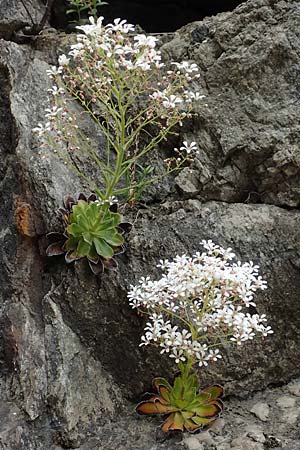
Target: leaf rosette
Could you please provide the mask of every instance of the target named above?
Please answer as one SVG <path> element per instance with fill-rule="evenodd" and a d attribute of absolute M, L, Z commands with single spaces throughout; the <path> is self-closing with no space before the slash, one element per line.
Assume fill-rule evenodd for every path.
<path fill-rule="evenodd" d="M 223 388 L 218 385 L 212 385 L 198 393 L 198 382 L 195 374 L 192 374 L 187 377 L 181 376 L 176 377 L 172 387 L 165 378 L 155 378 L 153 381 L 153 386 L 159 394 L 150 394 L 150 398 L 138 404 L 136 409 L 139 414 L 154 415 L 165 415 L 167 416 L 162 426 L 162 431 L 166 433 L 172 431 L 187 431 L 193 433 L 209 425 L 217 419 L 223 408 L 223 404 L 220 398 L 223 394 Z"/>
<path fill-rule="evenodd" d="M 77 201 L 70 197 L 66 197 L 64 201 L 65 208 L 60 208 L 59 212 L 65 224 L 65 230 L 63 234 L 57 233 L 49 233 L 48 237 L 58 239 L 57 241 L 49 245 L 46 251 L 48 256 L 53 256 L 65 253 L 65 259 L 67 263 L 83 258 L 87 258 L 91 269 L 96 274 L 103 272 L 104 268 L 113 269 L 117 268 L 117 263 L 114 256 L 125 251 L 124 241 L 124 235 L 130 231 L 131 227 L 130 223 L 122 222 L 122 217 L 117 211 L 116 203 L 108 207 L 97 200 L 96 196 L 92 194 L 87 198 L 82 194 L 80 194 Z"/>

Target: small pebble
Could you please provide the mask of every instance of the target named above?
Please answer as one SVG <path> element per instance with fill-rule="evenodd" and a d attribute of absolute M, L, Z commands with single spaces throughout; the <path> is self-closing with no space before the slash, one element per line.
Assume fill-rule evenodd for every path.
<path fill-rule="evenodd" d="M 221 443 L 216 446 L 216 450 L 230 450 L 231 447 L 230 444 L 226 443 Z"/>
<path fill-rule="evenodd" d="M 184 443 L 188 450 L 203 450 L 203 446 L 202 445 L 196 437 L 188 437 L 184 439 Z"/>
<path fill-rule="evenodd" d="M 231 450 L 264 450 L 264 448 L 263 444 L 255 442 L 252 441 L 252 440 L 242 437 L 238 437 L 240 438 L 233 439 L 231 443 Z"/>
<path fill-rule="evenodd" d="M 290 393 L 297 396 L 300 396 L 300 381 L 296 381 L 291 383 L 287 386 L 287 389 L 289 392 Z"/>
<path fill-rule="evenodd" d="M 199 441 L 209 445 L 214 445 L 215 443 L 211 436 L 210 435 L 209 431 L 206 431 L 201 433 L 197 436 L 199 440 Z"/>
<path fill-rule="evenodd" d="M 249 425 L 246 429 L 246 435 L 256 442 L 263 443 L 266 441 L 265 434 L 264 436 L 263 430 L 260 426 L 253 424 L 254 425 Z"/>
<path fill-rule="evenodd" d="M 256 404 L 255 404 L 250 411 L 253 414 L 262 421 L 264 422 L 268 420 L 269 416 L 269 405 L 265 403 L 261 402 L 260 402 Z"/>
<path fill-rule="evenodd" d="M 210 428 L 210 430 L 217 434 L 220 434 L 222 431 L 225 425 L 225 420 L 221 418 L 220 418 L 216 420 Z"/>
<path fill-rule="evenodd" d="M 279 397 L 276 401 L 277 405 L 282 408 L 290 408 L 295 406 L 296 400 L 294 397 L 284 395 L 284 396 Z"/>

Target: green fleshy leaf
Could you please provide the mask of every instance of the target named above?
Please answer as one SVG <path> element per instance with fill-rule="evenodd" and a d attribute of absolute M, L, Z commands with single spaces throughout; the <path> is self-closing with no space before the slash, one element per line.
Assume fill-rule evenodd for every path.
<path fill-rule="evenodd" d="M 164 386 L 159 386 L 159 393 L 162 399 L 162 401 L 165 401 L 166 403 L 170 403 L 170 391 Z"/>
<path fill-rule="evenodd" d="M 88 209 L 88 216 L 90 221 L 93 226 L 98 222 L 99 222 L 102 220 L 99 206 L 96 203 L 92 202 L 94 203 L 90 203 Z"/>
<path fill-rule="evenodd" d="M 192 388 L 190 385 L 189 389 L 185 389 L 184 397 L 186 401 L 190 404 L 191 403 L 196 399 L 197 395 L 197 388 L 192 386 Z"/>
<path fill-rule="evenodd" d="M 181 398 L 182 397 L 183 389 L 183 384 L 182 380 L 180 376 L 179 376 L 175 378 L 175 379 L 173 388 L 171 392 L 171 398 L 175 401 Z"/>
<path fill-rule="evenodd" d="M 72 236 L 77 237 L 81 236 L 82 232 L 82 228 L 76 223 L 73 223 L 67 227 L 67 233 Z"/>
<path fill-rule="evenodd" d="M 200 394 L 205 393 L 209 394 L 209 397 L 211 401 L 223 396 L 224 390 L 222 386 L 218 385 L 212 385 L 203 390 Z"/>
<path fill-rule="evenodd" d="M 88 218 L 88 217 L 81 215 L 80 214 L 77 218 L 77 223 L 81 228 L 81 232 L 82 232 L 90 230 L 91 226 L 90 227 L 90 222 Z"/>
<path fill-rule="evenodd" d="M 89 254 L 87 255 L 89 259 L 93 261 L 94 262 L 98 262 L 99 258 L 99 255 L 98 255 L 94 246 L 93 244 L 90 248 Z"/>
<path fill-rule="evenodd" d="M 190 411 L 181 411 L 182 415 L 185 420 L 190 419 L 195 416 L 195 413 Z"/>
<path fill-rule="evenodd" d="M 218 405 L 214 404 L 211 404 L 207 405 L 202 405 L 197 407 L 191 408 L 191 410 L 201 417 L 213 417 L 219 414 L 221 409 L 220 408 Z"/>
<path fill-rule="evenodd" d="M 83 232 L 82 234 L 84 241 L 91 245 L 93 244 L 93 237 L 92 237 L 90 232 L 88 231 Z"/>
<path fill-rule="evenodd" d="M 80 257 L 83 257 L 88 255 L 91 247 L 89 243 L 85 242 L 84 240 L 80 240 L 77 247 L 77 252 Z"/>
<path fill-rule="evenodd" d="M 75 250 L 77 247 L 79 240 L 79 238 L 71 237 L 66 241 L 65 246 L 67 251 L 68 250 Z"/>
<path fill-rule="evenodd" d="M 185 390 L 187 391 L 194 390 L 192 391 L 197 391 L 198 387 L 198 379 L 196 374 L 191 374 L 187 379 L 186 383 L 185 384 Z"/>
<path fill-rule="evenodd" d="M 160 377 L 157 377 L 153 379 L 152 383 L 154 388 L 158 391 L 160 386 L 164 386 L 169 392 L 170 390 L 171 392 L 172 388 L 168 381 L 164 378 Z"/>
<path fill-rule="evenodd" d="M 104 230 L 100 232 L 99 231 L 98 236 L 99 238 L 103 239 L 109 244 L 113 246 L 119 246 L 123 244 L 124 242 L 122 235 L 115 230 Z"/>
<path fill-rule="evenodd" d="M 185 398 L 181 399 L 180 398 L 176 398 L 176 399 L 172 404 L 176 405 L 176 407 L 182 410 L 188 409 L 189 405 L 189 403 Z"/>
<path fill-rule="evenodd" d="M 121 215 L 117 213 L 109 213 L 109 216 L 105 217 L 103 221 L 98 223 L 97 226 L 95 228 L 95 232 L 97 233 L 104 230 L 108 230 L 114 228 L 115 228 L 120 224 L 121 220 Z"/>
<path fill-rule="evenodd" d="M 196 415 L 191 419 L 196 425 L 200 426 L 204 426 L 209 424 L 215 420 L 216 420 L 217 417 L 208 418 L 204 417 L 201 417 Z"/>
<path fill-rule="evenodd" d="M 72 211 L 72 215 L 74 219 L 74 221 L 77 221 L 78 216 L 81 215 L 85 215 L 89 204 L 85 201 L 84 200 L 80 200 L 73 206 Z"/>
<path fill-rule="evenodd" d="M 96 250 L 98 254 L 99 255 L 106 259 L 108 259 L 112 257 L 114 253 L 114 252 L 113 248 L 109 245 L 102 239 L 94 238 L 93 240 L 95 247 Z"/>
<path fill-rule="evenodd" d="M 188 432 L 193 433 L 199 429 L 202 425 L 195 424 L 192 419 L 186 419 L 184 423 L 184 426 L 185 428 Z"/>
<path fill-rule="evenodd" d="M 80 258 L 76 251 L 76 250 L 72 251 L 68 251 L 65 255 L 65 261 L 68 263 L 70 263 Z"/>
<path fill-rule="evenodd" d="M 173 423 L 169 426 L 169 430 L 176 430 L 183 431 L 184 425 L 184 419 L 181 413 L 182 412 L 175 412 L 173 415 Z"/>
<path fill-rule="evenodd" d="M 201 405 L 209 403 L 210 399 L 210 397 L 209 393 L 203 392 L 199 393 L 201 394 L 196 395 L 191 403 L 191 407 L 194 407 L 201 406 Z"/>

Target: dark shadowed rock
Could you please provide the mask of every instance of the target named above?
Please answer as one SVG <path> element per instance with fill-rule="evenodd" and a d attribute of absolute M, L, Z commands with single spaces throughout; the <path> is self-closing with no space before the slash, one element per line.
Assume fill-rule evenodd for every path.
<path fill-rule="evenodd" d="M 264 341 L 246 345 L 238 352 L 225 347 L 223 362 L 198 374 L 204 385 L 212 380 L 224 383 L 228 393 L 243 396 L 271 384 L 285 383 L 299 374 L 300 340 L 300 212 L 295 207 L 299 205 L 300 189 L 298 140 L 299 136 L 299 2 L 257 0 L 241 6 L 234 12 L 189 25 L 179 31 L 171 42 L 163 46 L 164 55 L 182 59 L 194 59 L 202 69 L 201 86 L 196 88 L 207 94 L 206 106 L 201 106 L 191 128 L 184 128 L 183 137 L 199 142 L 200 154 L 191 172 L 186 168 L 176 179 L 179 192 L 160 205 L 151 204 L 145 209 L 128 211 L 128 216 L 135 224 L 129 239 L 127 252 L 119 257 L 119 272 L 106 272 L 101 278 L 94 278 L 84 263 L 66 266 L 62 258 L 47 259 L 45 234 L 59 226 L 54 211 L 61 204 L 63 195 L 89 189 L 53 153 L 39 146 L 31 131 L 43 117 L 49 84 L 45 69 L 56 62 L 56 53 L 66 46 L 69 38 L 43 35 L 32 47 L 0 41 L 0 144 L 1 164 L 0 269 L 0 445 L 7 450 L 58 450 L 62 448 L 148 450 L 178 448 L 176 437 L 161 443 L 154 443 L 154 430 L 159 421 L 136 418 L 131 401 L 139 399 L 142 392 L 150 388 L 153 375 L 174 375 L 170 359 L 161 357 L 157 349 L 138 347 L 144 321 L 128 306 L 126 295 L 129 286 L 145 275 L 158 276 L 157 260 L 198 250 L 200 239 L 212 239 L 222 245 L 232 247 L 242 261 L 252 260 L 259 265 L 270 288 L 258 297 L 258 310 L 267 315 L 275 334 Z M 83 125 L 104 150 L 104 141 L 88 120 Z M 155 189 L 155 200 L 166 199 L 166 184 Z M 290 449 L 297 440 L 296 431 L 292 428 Z M 77 164 L 84 168 L 85 160 L 80 157 Z"/>
<path fill-rule="evenodd" d="M 149 33 L 152 32 L 161 32 L 174 31 L 180 27 L 194 20 L 200 20 L 207 16 L 213 15 L 223 11 L 230 11 L 245 0 L 184 0 L 153 0 L 149 2 L 142 0 L 112 0 L 106 5 L 102 5 L 98 10 L 99 14 L 105 16 L 106 20 L 111 21 L 117 17 L 125 18 L 131 23 L 138 24 Z M 67 19 L 65 12 L 67 8 L 67 0 L 55 0 L 52 21 L 57 27 L 66 27 Z"/>

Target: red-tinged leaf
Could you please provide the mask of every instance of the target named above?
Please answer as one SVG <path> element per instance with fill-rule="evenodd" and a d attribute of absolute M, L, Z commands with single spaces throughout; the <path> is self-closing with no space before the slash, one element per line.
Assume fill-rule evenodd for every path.
<path fill-rule="evenodd" d="M 169 426 L 169 430 L 176 431 L 174 430 L 183 431 L 184 425 L 184 420 L 182 416 L 181 412 L 176 412 L 170 415 L 174 416 L 173 417 L 173 423 Z"/>
<path fill-rule="evenodd" d="M 57 211 L 57 213 L 62 220 L 63 218 L 63 221 L 66 226 L 69 224 L 69 220 L 70 212 L 63 208 L 59 208 Z"/>
<path fill-rule="evenodd" d="M 51 256 L 56 256 L 61 255 L 65 253 L 65 251 L 63 248 L 63 242 L 59 243 L 56 242 L 48 246 L 46 250 L 46 255 L 50 257 Z"/>
<path fill-rule="evenodd" d="M 47 233 L 46 238 L 47 236 L 47 239 L 53 242 L 57 242 L 64 241 L 65 239 L 64 234 L 57 232 L 49 232 L 51 233 Z"/>
<path fill-rule="evenodd" d="M 114 256 L 116 256 L 122 254 L 126 251 L 126 246 L 124 245 L 119 246 L 121 247 L 117 247 L 117 249 L 115 248 Z"/>
<path fill-rule="evenodd" d="M 72 207 L 76 202 L 74 198 L 68 195 L 66 196 L 65 196 L 63 201 L 65 208 L 69 211 L 73 210 L 72 209 Z"/>
<path fill-rule="evenodd" d="M 85 200 L 83 201 L 87 202 L 87 198 L 84 193 L 81 192 L 78 196 L 78 200 Z"/>
<path fill-rule="evenodd" d="M 66 209 L 61 207 L 59 209 L 58 207 L 57 213 L 62 216 L 70 214 L 68 213 L 70 212 Z"/>
<path fill-rule="evenodd" d="M 222 386 L 218 385 L 213 385 L 206 388 L 203 391 L 202 390 L 200 395 L 203 393 L 208 393 L 210 396 L 210 400 L 215 400 L 218 398 L 223 396 L 224 392 L 224 390 Z"/>
<path fill-rule="evenodd" d="M 167 417 L 162 426 L 162 430 L 164 433 L 168 433 L 170 430 L 173 424 L 174 417 L 174 413 L 172 414 L 171 414 Z"/>
<path fill-rule="evenodd" d="M 77 253 L 76 251 L 68 251 L 65 255 L 65 261 L 68 263 L 70 263 L 76 260 L 79 260 L 80 258 Z"/>
<path fill-rule="evenodd" d="M 218 399 L 213 402 L 213 403 L 217 405 L 220 409 L 220 412 L 223 410 L 224 406 L 223 402 L 219 399 Z"/>
<path fill-rule="evenodd" d="M 92 193 L 93 194 L 90 194 L 87 200 L 88 203 L 94 202 L 98 199 L 97 198 L 96 194 Z"/>
<path fill-rule="evenodd" d="M 160 401 L 160 399 L 159 395 L 156 395 L 152 393 L 153 394 L 149 393 L 147 393 L 143 395 L 143 397 L 147 396 L 147 398 L 143 398 L 145 399 L 142 401 L 147 402 L 145 401 L 149 402 L 153 402 L 152 403 L 156 401 Z"/>
<path fill-rule="evenodd" d="M 95 275 L 99 275 L 99 274 L 104 272 L 104 267 L 101 260 L 98 261 L 98 263 L 93 263 L 90 259 L 88 262 L 90 268 Z"/>
<path fill-rule="evenodd" d="M 99 257 L 96 253 L 96 256 L 92 255 L 91 256 L 91 251 L 90 253 L 87 257 L 89 261 L 90 261 L 94 264 L 97 264 L 98 263 L 100 258 Z"/>
<path fill-rule="evenodd" d="M 159 398 L 157 398 L 153 401 L 146 401 L 142 402 L 137 405 L 136 410 L 139 414 L 144 415 L 163 414 L 167 414 L 178 410 L 179 409 L 173 407 L 170 405 L 166 405 L 160 402 Z"/>
<path fill-rule="evenodd" d="M 108 259 L 104 259 L 103 257 L 102 261 L 103 267 L 109 270 L 116 270 L 118 268 L 118 264 L 116 260 L 112 258 Z"/>
<path fill-rule="evenodd" d="M 155 390 L 159 392 L 160 385 L 161 386 L 163 386 L 169 390 L 167 391 L 171 391 L 172 389 L 172 388 L 168 381 L 164 378 L 160 377 L 157 377 L 153 379 L 152 384 Z"/>
<path fill-rule="evenodd" d="M 159 386 L 159 393 L 161 398 L 161 402 L 169 404 L 170 402 L 170 394 L 169 390 L 165 387 L 163 386 Z"/>
<path fill-rule="evenodd" d="M 124 234 L 128 234 L 131 230 L 132 228 L 132 224 L 128 222 L 123 222 L 119 224 L 117 228 L 118 228 L 119 232 L 124 235 Z"/>
<path fill-rule="evenodd" d="M 117 213 L 118 209 L 118 204 L 116 203 L 112 203 L 114 204 L 110 205 L 109 210 L 112 212 Z"/>

